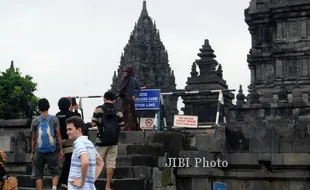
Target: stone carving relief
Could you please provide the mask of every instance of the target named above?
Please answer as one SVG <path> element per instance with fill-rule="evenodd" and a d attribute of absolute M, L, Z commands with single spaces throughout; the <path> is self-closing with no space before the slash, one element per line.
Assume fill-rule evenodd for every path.
<path fill-rule="evenodd" d="M 302 67 L 302 76 L 306 76 L 309 75 L 309 58 L 304 58 L 306 59 L 302 59 L 300 60 Z"/>
<path fill-rule="evenodd" d="M 262 80 L 262 69 L 261 65 L 257 65 L 255 70 L 256 72 L 256 79 L 258 80 Z"/>
<path fill-rule="evenodd" d="M 271 81 L 274 77 L 274 69 L 273 65 L 269 64 L 265 64 L 263 65 L 262 66 L 262 79 L 265 81 Z"/>
<path fill-rule="evenodd" d="M 300 36 L 300 25 L 298 20 L 290 22 L 288 24 L 289 27 L 288 28 L 288 36 L 291 38 L 296 38 Z"/>
<path fill-rule="evenodd" d="M 287 76 L 291 77 L 295 77 L 300 75 L 300 66 L 297 60 L 295 59 L 293 60 L 289 60 L 285 61 L 284 68 L 284 75 Z"/>

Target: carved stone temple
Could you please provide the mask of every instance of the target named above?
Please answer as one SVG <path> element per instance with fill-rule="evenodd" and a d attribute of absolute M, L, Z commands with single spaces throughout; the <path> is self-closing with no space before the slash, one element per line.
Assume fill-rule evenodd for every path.
<path fill-rule="evenodd" d="M 134 67 L 135 74 L 141 85 L 149 89 L 159 89 L 163 92 L 172 92 L 176 91 L 176 86 L 174 73 L 169 64 L 168 53 L 164 45 L 161 40 L 159 31 L 156 27 L 155 21 L 149 16 L 146 5 L 146 1 L 144 1 L 141 13 L 137 23 L 135 23 L 134 30 L 131 32 L 129 40 L 124 49 L 124 53 L 122 53 L 118 70 L 113 74 L 113 82 L 111 86 L 113 91 L 117 91 L 124 75 L 122 71 L 128 64 Z M 177 97 L 173 96 L 164 96 L 165 108 L 165 114 L 168 126 L 173 124 L 173 116 L 178 113 L 177 106 Z M 148 113 L 140 111 L 139 116 L 155 116 Z"/>
<path fill-rule="evenodd" d="M 214 185 L 218 182 L 224 183 L 227 190 L 306 190 L 310 189 L 310 96 L 309 88 L 310 76 L 309 70 L 310 0 L 251 0 L 249 6 L 245 11 L 245 19 L 252 37 L 252 45 L 248 59 L 251 80 L 248 97 L 244 93 L 244 89 L 240 86 L 236 95 L 236 104 L 231 104 L 235 96 L 227 90 L 224 94 L 227 123 L 208 128 L 186 129 L 168 129 L 164 131 L 141 131 L 121 132 L 118 149 L 118 154 L 111 189 L 126 190 L 213 190 Z M 159 88 L 163 91 L 176 91 L 174 75 L 168 64 L 168 55 L 159 37 L 159 33 L 154 23 L 148 15 L 144 1 L 142 12 L 121 58 L 119 69 L 114 75 L 112 89 L 116 90 L 120 82 L 123 67 L 128 63 L 135 67 L 137 78 L 149 88 Z M 6 168 L 10 175 L 17 176 L 19 183 L 19 189 L 34 189 L 35 181 L 31 179 L 31 162 L 30 158 L 31 140 L 29 131 L 31 119 L 4 120 L 0 118 L 0 149 L 4 150 L 9 158 Z M 190 75 L 187 80 L 185 90 L 192 90 L 229 89 L 224 79 L 221 65 L 217 63 L 214 52 L 208 40 L 201 39 L 204 43 L 198 54 L 200 59 L 194 61 Z M 215 112 L 214 107 L 217 102 L 217 95 L 201 93 L 181 95 L 185 105 L 183 109 L 185 114 L 193 115 L 198 114 L 200 122 L 207 122 L 214 121 Z M 95 183 L 97 189 L 105 189 L 105 169 Z M 169 105 L 170 117 L 176 110 L 176 96 L 170 97 Z M 45 187 L 50 189 L 52 180 L 49 173 L 45 170 L 46 178 L 44 182 Z M 169 158 L 178 158 L 177 167 L 166 167 Z M 94 141 L 96 137 L 96 131 L 89 130 L 89 139 Z M 205 159 L 197 163 L 194 158 Z M 227 166 L 223 167 L 223 161 L 228 162 Z M 248 52 L 244 52 L 245 59 Z"/>
<path fill-rule="evenodd" d="M 219 90 L 228 90 L 228 86 L 223 78 L 223 73 L 222 66 L 215 60 L 215 56 L 214 51 L 210 45 L 208 40 L 206 39 L 199 53 L 197 55 L 201 58 L 192 63 L 192 68 L 190 74 L 186 83 L 185 90 L 188 91 L 196 91 Z M 181 95 L 183 102 L 185 106 L 181 109 L 183 110 L 185 115 L 198 115 L 198 122 L 202 124 L 209 123 L 215 123 L 218 104 L 218 93 L 212 93 L 187 94 Z M 232 101 L 234 98 L 234 94 L 227 92 L 223 92 L 224 96 L 225 108 L 223 111 L 227 113 L 227 108 L 232 107 Z M 223 122 L 223 116 L 220 117 L 220 122 Z"/>
<path fill-rule="evenodd" d="M 282 79 L 285 84 L 287 91 L 291 93 L 296 83 L 296 79 L 298 80 L 301 87 L 309 87 L 310 83 L 310 62 L 309 55 L 310 45 L 309 41 L 310 29 L 310 22 L 308 13 L 309 7 L 306 0 L 257 0 L 252 2 L 251 0 L 249 8 L 245 11 L 245 20 L 249 27 L 249 30 L 252 37 L 252 46 L 248 58 L 249 67 L 251 72 L 251 84 L 250 88 L 256 87 L 257 91 L 262 92 L 267 90 L 271 90 L 275 93 L 279 90 L 282 84 Z"/>

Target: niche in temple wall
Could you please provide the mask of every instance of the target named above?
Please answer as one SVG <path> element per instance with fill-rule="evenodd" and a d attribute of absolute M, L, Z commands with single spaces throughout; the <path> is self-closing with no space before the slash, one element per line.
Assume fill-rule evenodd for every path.
<path fill-rule="evenodd" d="M 310 19 L 300 18 L 301 19 L 296 19 L 288 21 L 282 22 L 277 23 L 277 30 L 276 28 L 277 34 L 277 39 L 298 39 L 302 37 L 306 37 L 310 35 Z"/>
<path fill-rule="evenodd" d="M 283 60 L 283 75 L 286 77 L 296 77 L 300 76 L 300 61 L 299 61 L 295 59 L 291 60 Z"/>
<path fill-rule="evenodd" d="M 268 26 L 259 26 L 256 28 L 255 39 L 252 39 L 252 44 L 253 42 L 257 45 L 261 45 L 265 43 L 270 43 L 272 40 L 272 32 L 270 27 Z"/>
<path fill-rule="evenodd" d="M 275 72 L 274 67 L 272 64 L 259 64 L 261 65 L 256 65 L 256 79 L 259 80 L 266 81 L 270 81 L 274 80 L 275 76 Z"/>

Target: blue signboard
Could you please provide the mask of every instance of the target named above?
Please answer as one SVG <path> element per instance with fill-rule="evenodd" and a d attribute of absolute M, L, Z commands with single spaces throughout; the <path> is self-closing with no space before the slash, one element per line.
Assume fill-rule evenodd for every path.
<path fill-rule="evenodd" d="M 141 89 L 139 97 L 136 98 L 135 102 L 135 106 L 136 110 L 159 110 L 160 108 L 160 89 Z"/>
<path fill-rule="evenodd" d="M 227 190 L 227 187 L 225 183 L 217 182 L 216 181 L 213 185 L 213 190 Z"/>

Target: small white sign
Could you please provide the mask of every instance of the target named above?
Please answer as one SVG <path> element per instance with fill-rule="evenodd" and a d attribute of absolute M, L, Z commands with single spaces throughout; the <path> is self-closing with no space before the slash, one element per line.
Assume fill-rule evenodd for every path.
<path fill-rule="evenodd" d="M 198 116 L 184 115 L 175 115 L 174 118 L 174 127 L 184 127 L 193 128 L 197 128 L 198 124 Z"/>
<path fill-rule="evenodd" d="M 154 118 L 140 118 L 140 128 L 143 130 L 153 130 L 154 122 Z"/>

